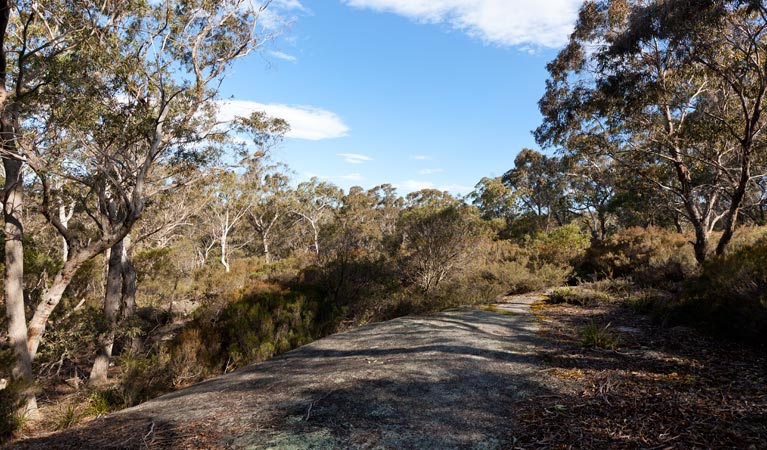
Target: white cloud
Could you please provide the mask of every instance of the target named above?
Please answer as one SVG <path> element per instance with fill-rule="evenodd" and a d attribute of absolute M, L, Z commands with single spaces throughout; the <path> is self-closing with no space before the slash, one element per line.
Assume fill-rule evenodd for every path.
<path fill-rule="evenodd" d="M 464 195 L 473 191 L 473 187 L 456 184 L 437 185 L 434 183 L 429 181 L 415 180 L 409 180 L 397 183 L 393 186 L 404 193 L 408 193 L 426 189 L 435 189 L 441 191 L 447 191 L 455 195 Z"/>
<path fill-rule="evenodd" d="M 453 28 L 464 32 L 485 42 L 505 46 L 522 46 L 527 52 L 530 45 L 554 48 L 562 46 L 570 33 L 582 0 L 539 0 L 535 1 L 521 0 L 342 0 L 347 4 L 353 7 L 369 9 L 380 12 L 395 13 L 421 23 L 446 24 Z"/>
<path fill-rule="evenodd" d="M 315 177 L 322 180 L 334 181 L 343 181 L 362 182 L 367 179 L 358 173 L 354 173 L 346 175 L 342 175 L 330 176 L 311 173 L 307 173 L 304 175 L 308 178 Z"/>
<path fill-rule="evenodd" d="M 296 14 L 301 13 L 306 14 L 310 11 L 302 4 L 300 0 L 273 0 L 267 9 L 262 11 L 259 18 L 260 26 L 270 32 L 279 32 L 289 27 L 292 23 L 296 21 Z"/>
<path fill-rule="evenodd" d="M 418 172 L 421 175 L 430 175 L 440 173 L 442 173 L 444 170 L 440 168 L 436 168 L 438 169 L 423 169 Z"/>
<path fill-rule="evenodd" d="M 451 184 L 447 185 L 439 186 L 439 190 L 444 191 L 448 191 L 454 194 L 459 195 L 465 195 L 473 191 L 474 189 L 473 187 L 457 184 Z"/>
<path fill-rule="evenodd" d="M 408 180 L 394 185 L 395 188 L 409 192 L 417 191 L 425 189 L 434 189 L 434 183 L 428 181 Z"/>
<path fill-rule="evenodd" d="M 430 158 L 430 157 L 423 155 L 412 155 L 411 154 L 410 159 L 417 160 L 429 160 Z"/>
<path fill-rule="evenodd" d="M 373 158 L 365 155 L 350 153 L 342 153 L 337 155 L 343 157 L 345 162 L 353 164 L 361 164 L 365 162 L 373 161 Z"/>
<path fill-rule="evenodd" d="M 308 140 L 319 140 L 343 137 L 348 135 L 349 128 L 338 115 L 332 112 L 311 106 L 297 106 L 278 104 L 264 104 L 255 102 L 239 100 L 219 101 L 219 108 L 218 121 L 227 122 L 238 116 L 247 116 L 256 111 L 265 111 L 268 115 L 286 120 L 290 126 L 290 130 L 286 137 Z"/>
<path fill-rule="evenodd" d="M 280 51 L 271 51 L 268 53 L 276 58 L 284 60 L 290 62 L 296 62 L 297 60 L 298 59 L 294 56 Z"/>

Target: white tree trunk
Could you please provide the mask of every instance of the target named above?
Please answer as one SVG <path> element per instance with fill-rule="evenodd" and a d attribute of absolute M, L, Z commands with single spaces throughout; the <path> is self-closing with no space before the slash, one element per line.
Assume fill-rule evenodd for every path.
<path fill-rule="evenodd" d="M 25 389 L 26 402 L 25 411 L 27 416 L 35 418 L 39 415 L 33 388 L 32 356 L 27 348 L 27 329 L 24 305 L 24 295 L 23 276 L 24 272 L 23 257 L 23 226 L 21 221 L 23 200 L 21 160 L 7 158 L 3 160 L 6 178 L 5 183 L 4 213 L 5 225 L 5 275 L 4 290 L 8 323 L 8 333 L 9 343 L 14 352 L 15 362 L 12 372 L 14 379 L 19 380 L 26 384 Z"/>
<path fill-rule="evenodd" d="M 225 268 L 225 270 L 228 274 L 230 271 L 230 267 L 227 260 L 227 241 L 228 233 L 230 228 L 229 219 L 229 214 L 228 210 L 225 214 L 225 221 L 222 225 L 220 241 L 221 257 L 220 261 Z"/>

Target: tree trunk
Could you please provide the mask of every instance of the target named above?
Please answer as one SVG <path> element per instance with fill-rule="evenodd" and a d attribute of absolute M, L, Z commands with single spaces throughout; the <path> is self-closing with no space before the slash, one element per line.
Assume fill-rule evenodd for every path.
<path fill-rule="evenodd" d="M 129 237 L 126 237 L 124 241 L 121 266 L 122 272 L 122 296 L 123 312 L 122 316 L 124 320 L 128 320 L 134 317 L 136 312 L 136 273 L 134 265 L 132 263 L 131 255 L 132 251 Z M 143 346 L 142 340 L 140 336 L 132 336 L 130 340 L 128 347 L 133 354 L 137 353 L 141 351 Z"/>
<path fill-rule="evenodd" d="M 6 46 L 6 34 L 9 22 L 12 2 L 5 0 L 0 0 L 0 113 L 0 146 L 10 154 L 3 158 L 3 165 L 5 173 L 5 182 L 3 195 L 5 248 L 5 258 L 4 291 L 6 314 L 8 321 L 8 339 L 15 358 L 12 376 L 24 383 L 24 394 L 26 401 L 23 412 L 29 417 L 36 419 L 39 415 L 33 387 L 34 379 L 32 368 L 33 355 L 29 351 L 27 345 L 27 329 L 24 305 L 23 227 L 22 220 L 23 194 L 23 183 L 22 160 L 11 155 L 17 153 L 15 129 L 18 124 L 18 104 L 8 104 L 9 94 L 6 86 L 8 68 Z"/>
<path fill-rule="evenodd" d="M 117 318 L 122 298 L 122 265 L 124 241 L 122 240 L 112 246 L 110 252 L 103 310 L 106 329 L 102 333 L 99 339 L 99 348 L 90 375 L 89 384 L 93 386 L 103 386 L 107 382 L 109 366 L 112 354 Z"/>
<path fill-rule="evenodd" d="M 272 258 L 271 256 L 269 242 L 268 238 L 267 233 L 263 232 L 261 237 L 262 239 L 263 251 L 265 256 L 265 260 L 267 264 L 272 262 Z"/>
<path fill-rule="evenodd" d="M 102 245 L 94 245 L 72 255 L 65 263 L 60 272 L 56 274 L 52 283 L 43 293 L 41 300 L 37 307 L 33 316 L 28 325 L 27 344 L 31 359 L 34 360 L 41 339 L 46 327 L 48 319 L 53 311 L 60 302 L 64 292 L 79 268 L 87 261 L 103 251 Z"/>
<path fill-rule="evenodd" d="M 716 255 L 721 255 L 725 253 L 733 236 L 735 227 L 738 219 L 739 211 L 746 193 L 747 185 L 751 178 L 750 167 L 750 156 L 751 152 L 749 148 L 744 149 L 741 165 L 741 172 L 738 184 L 734 193 L 731 199 L 731 203 L 725 219 L 723 233 L 718 242 L 716 250 Z"/>
<path fill-rule="evenodd" d="M 319 244 L 319 230 L 317 226 L 316 226 L 314 222 L 310 222 L 313 230 L 314 240 L 314 247 L 315 255 L 319 258 L 320 253 Z"/>
<path fill-rule="evenodd" d="M 58 210 L 59 220 L 61 224 L 64 228 L 67 228 L 69 220 L 73 217 L 74 211 L 74 204 L 73 202 L 68 211 L 66 206 L 62 204 L 60 205 Z M 62 261 L 66 262 L 69 256 L 69 246 L 67 241 L 65 237 L 61 236 L 61 253 Z"/>
<path fill-rule="evenodd" d="M 694 251 L 695 257 L 698 263 L 702 264 L 706 259 L 708 255 L 709 239 L 709 233 L 704 227 L 697 223 L 695 223 L 695 242 L 693 242 Z"/>
<path fill-rule="evenodd" d="M 24 272 L 23 257 L 23 226 L 21 220 L 23 200 L 23 190 L 22 163 L 19 159 L 5 158 L 3 162 L 5 173 L 4 201 L 5 239 L 5 278 L 4 290 L 8 323 L 8 333 L 9 343 L 14 352 L 15 362 L 12 372 L 14 379 L 22 381 L 25 385 L 25 392 L 26 402 L 25 411 L 28 416 L 33 417 L 39 416 L 33 386 L 32 357 L 27 346 L 27 329 L 24 305 L 24 297 L 23 276 Z"/>
<path fill-rule="evenodd" d="M 222 231 L 220 241 L 221 258 L 220 261 L 225 268 L 225 270 L 228 274 L 230 271 L 230 267 L 227 261 L 227 240 L 229 228 L 229 215 L 228 210 L 225 214 L 225 222 L 222 226 Z"/>

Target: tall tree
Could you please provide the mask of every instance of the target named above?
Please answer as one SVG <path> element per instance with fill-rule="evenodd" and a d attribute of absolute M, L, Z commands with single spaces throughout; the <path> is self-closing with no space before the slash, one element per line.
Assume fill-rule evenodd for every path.
<path fill-rule="evenodd" d="M 289 177 L 281 172 L 279 166 L 264 164 L 258 161 L 253 161 L 249 165 L 244 177 L 248 186 L 249 194 L 247 214 L 247 220 L 259 238 L 262 252 L 267 263 L 271 263 L 273 259 L 273 251 L 272 247 L 273 237 L 281 225 L 286 223 L 286 218 L 289 212 L 291 191 Z"/>
<path fill-rule="evenodd" d="M 3 39 L 3 49 L 14 44 L 12 95 L 2 109 L 13 136 L 4 139 L 3 158 L 11 162 L 21 159 L 32 169 L 42 184 L 42 212 L 68 243 L 70 256 L 44 291 L 27 326 L 24 334 L 26 346 L 15 345 L 21 362 L 33 360 L 50 316 L 78 268 L 96 255 L 121 242 L 138 219 L 159 180 L 155 167 L 192 164 L 199 158 L 200 142 L 208 138 L 217 89 L 231 63 L 258 47 L 265 40 L 256 20 L 270 1 L 255 5 L 239 0 L 220 1 L 148 2 L 141 0 L 117 0 L 105 2 L 20 2 L 4 4 L 12 13 L 14 40 Z M 79 240 L 71 227 L 64 226 L 57 213 L 57 176 L 82 186 L 80 204 L 98 231 L 98 239 Z M 7 308 L 14 324 L 25 323 L 23 309 Z M 11 195 L 5 208 L 18 211 L 21 196 Z M 6 277 L 12 281 L 20 267 L 14 264 Z M 164 180 L 166 188 L 178 180 L 171 177 Z"/>
<path fill-rule="evenodd" d="M 561 160 L 556 157 L 550 157 L 531 149 L 525 148 L 515 157 L 515 167 L 504 174 L 502 178 L 505 184 L 511 188 L 521 210 L 528 213 L 532 213 L 541 229 L 548 231 L 552 225 L 564 225 L 568 221 L 570 214 L 568 200 L 565 194 L 566 180 L 564 167 Z"/>
<path fill-rule="evenodd" d="M 321 181 L 314 177 L 307 181 L 303 182 L 298 185 L 295 191 L 295 197 L 291 208 L 291 212 L 302 220 L 310 228 L 312 237 L 312 249 L 316 256 L 320 257 L 320 233 L 322 224 L 327 218 L 331 216 L 333 208 L 338 205 L 342 197 L 343 192 L 333 184 Z"/>
<path fill-rule="evenodd" d="M 540 144 L 564 148 L 568 152 L 588 151 L 608 157 L 676 198 L 676 208 L 695 229 L 694 249 L 698 262 L 707 259 L 712 232 L 719 227 L 724 230 L 716 246 L 716 253 L 723 253 L 730 241 L 744 198 L 755 180 L 754 163 L 764 160 L 762 149 L 763 111 L 767 86 L 767 28 L 764 6 L 758 2 L 694 0 L 676 0 L 660 2 L 635 2 L 623 0 L 605 0 L 585 2 L 568 46 L 548 66 L 550 74 L 545 95 L 540 103 L 545 122 L 535 133 Z M 581 144 L 585 138 L 592 143 L 590 150 Z"/>

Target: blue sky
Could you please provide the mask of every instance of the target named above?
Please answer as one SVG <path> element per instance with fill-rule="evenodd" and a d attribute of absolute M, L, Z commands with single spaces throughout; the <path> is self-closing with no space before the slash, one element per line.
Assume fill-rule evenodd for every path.
<path fill-rule="evenodd" d="M 466 195 L 482 177 L 500 175 L 513 166 L 514 157 L 524 147 L 536 147 L 530 132 L 541 121 L 536 105 L 544 89 L 546 66 L 566 40 L 580 2 L 571 0 L 540 0 L 536 2 L 502 0 L 277 0 L 263 22 L 271 29 L 281 29 L 280 36 L 257 53 L 238 63 L 222 87 L 223 116 L 260 109 L 289 121 L 293 131 L 273 156 L 291 166 L 298 182 L 314 175 L 347 189 L 355 184 L 367 188 L 391 182 L 401 194 L 428 187 Z"/>

